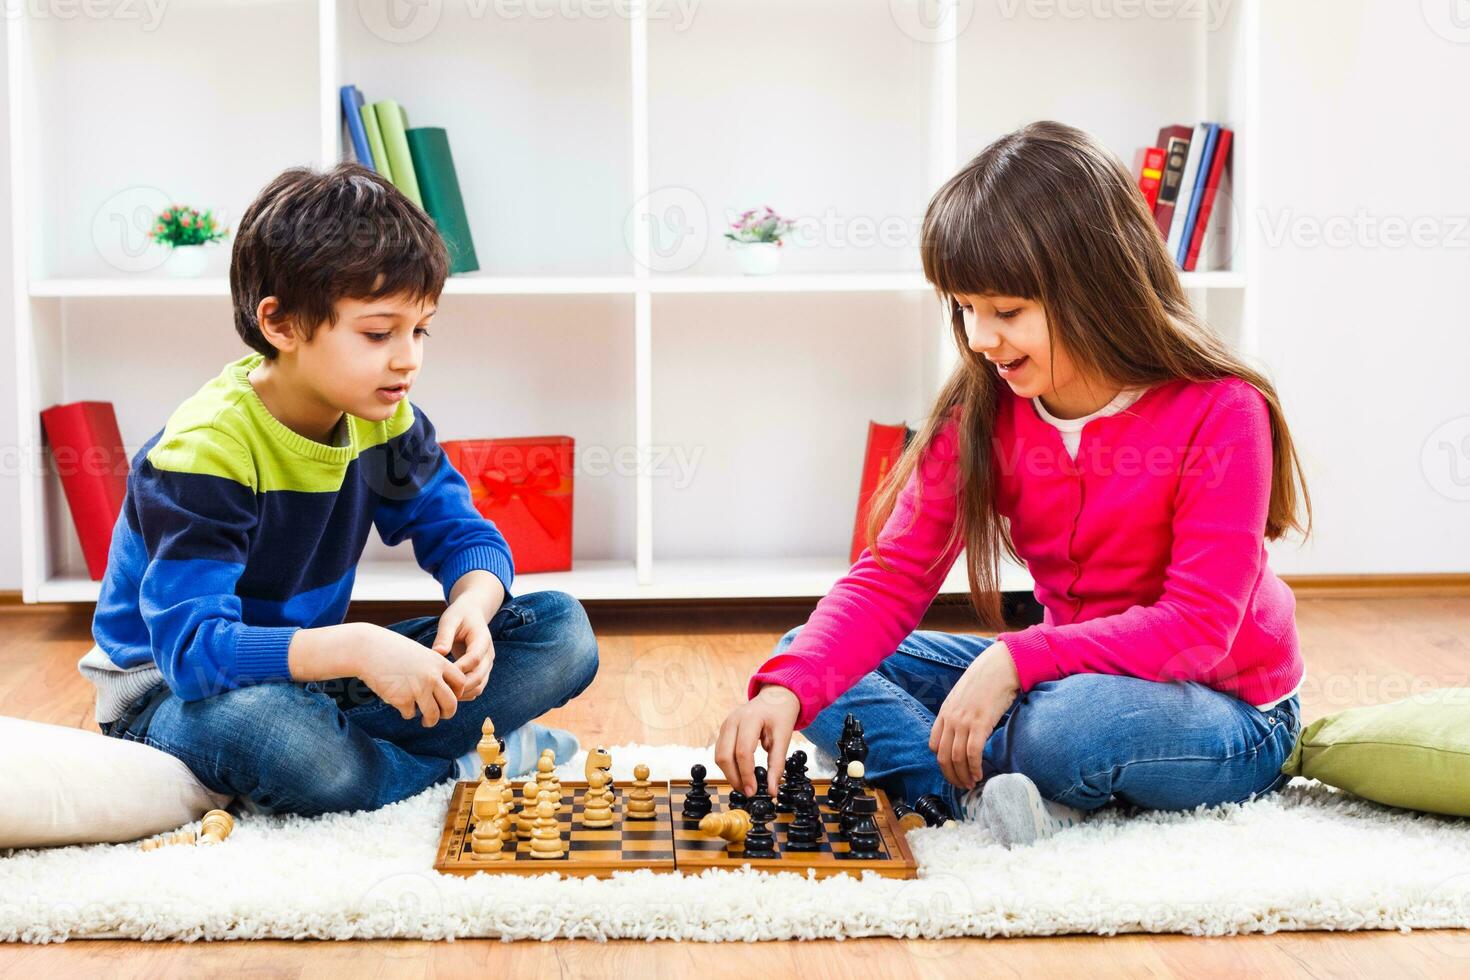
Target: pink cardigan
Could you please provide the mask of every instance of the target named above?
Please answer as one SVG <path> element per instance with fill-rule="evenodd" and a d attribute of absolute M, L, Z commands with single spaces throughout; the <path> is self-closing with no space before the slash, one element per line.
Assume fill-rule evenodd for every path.
<path fill-rule="evenodd" d="M 1253 704 L 1266 704 L 1296 689 L 1304 672 L 1295 626 L 1293 593 L 1268 567 L 1264 533 L 1271 483 L 1272 442 L 1265 397 L 1242 379 L 1211 382 L 1174 381 L 1151 387 L 1128 410 L 1087 422 L 1075 462 L 1067 455 L 1059 431 L 1038 416 L 1031 402 L 1004 390 L 994 438 L 1000 512 L 1009 519 L 1013 543 L 1035 581 L 1035 595 L 1046 611 L 1043 624 L 1000 635 L 1015 662 L 1022 690 L 1078 673 L 1126 675 L 1157 681 L 1195 681 Z M 867 550 L 817 607 L 788 650 L 769 659 L 750 680 L 749 697 L 769 682 L 791 689 L 801 701 L 800 728 L 888 655 L 918 624 L 958 556 L 960 544 L 944 547 L 957 515 L 957 422 L 951 421 L 938 435 L 903 491 L 878 541 L 890 568 L 884 571 Z"/>

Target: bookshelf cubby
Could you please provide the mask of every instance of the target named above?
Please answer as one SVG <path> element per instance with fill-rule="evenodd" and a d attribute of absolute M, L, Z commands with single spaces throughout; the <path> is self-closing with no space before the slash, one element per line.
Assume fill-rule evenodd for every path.
<path fill-rule="evenodd" d="M 94 601 L 59 484 L 47 471 L 38 412 L 59 401 L 112 400 L 130 453 L 156 431 L 176 404 L 242 351 L 231 327 L 227 248 L 214 249 L 202 277 L 171 279 L 142 233 L 148 210 L 175 201 L 211 207 L 231 226 L 260 187 L 288 165 L 327 166 L 350 154 L 339 123 L 338 85 L 356 83 L 369 100 L 398 99 L 413 125 L 446 126 L 483 271 L 449 280 L 415 399 L 445 438 L 566 433 L 579 441 L 573 571 L 522 577 L 517 589 L 559 588 L 585 599 L 706 599 L 820 596 L 845 570 L 867 421 L 919 420 L 954 360 L 948 327 L 919 269 L 916 230 L 929 196 L 957 166 L 1002 133 L 1035 118 L 1056 118 L 1096 132 L 1127 164 L 1165 123 L 1217 120 L 1237 130 L 1232 195 L 1244 214 L 1253 188 L 1257 0 L 1228 5 L 1140 4 L 1141 16 L 1062 17 L 1060 5 L 948 3 L 941 0 L 704 0 L 696 5 L 439 1 L 405 6 L 405 21 L 357 0 L 172 0 L 160 20 L 24 15 L 8 18 L 17 398 L 25 472 L 20 484 L 23 590 L 26 601 Z M 1210 320 L 1247 354 L 1254 349 L 1253 248 L 1245 228 L 1217 239 L 1186 287 Z M 776 276 L 743 277 L 720 237 L 730 215 L 765 203 L 805 221 Z M 360 600 L 433 599 L 440 593 L 407 552 L 370 541 L 353 594 Z M 1030 589 L 1024 569 L 1008 568 L 1005 587 Z M 958 569 L 945 591 L 966 588 Z"/>

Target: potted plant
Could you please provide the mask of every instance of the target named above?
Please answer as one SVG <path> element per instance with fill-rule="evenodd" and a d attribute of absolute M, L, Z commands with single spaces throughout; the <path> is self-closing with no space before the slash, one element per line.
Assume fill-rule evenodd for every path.
<path fill-rule="evenodd" d="M 724 236 L 733 243 L 742 271 L 748 275 L 768 275 L 778 270 L 784 238 L 794 227 L 794 222 L 783 218 L 768 206 L 761 209 L 747 210 L 731 224 L 731 229 Z"/>
<path fill-rule="evenodd" d="M 207 258 L 201 246 L 225 239 L 228 230 L 219 225 L 209 209 L 203 212 L 180 205 L 174 205 L 159 214 L 150 235 L 156 241 L 169 246 L 170 250 L 164 265 L 169 275 L 179 277 L 197 276 L 205 269 Z"/>

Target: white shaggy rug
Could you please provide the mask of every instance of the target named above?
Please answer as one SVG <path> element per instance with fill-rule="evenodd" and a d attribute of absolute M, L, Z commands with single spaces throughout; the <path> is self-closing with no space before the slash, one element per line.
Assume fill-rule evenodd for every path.
<path fill-rule="evenodd" d="M 168 940 L 275 938 L 661 938 L 705 941 L 809 938 L 1001 936 L 1150 932 L 1210 935 L 1298 930 L 1397 929 L 1470 926 L 1470 822 L 1390 810 L 1299 779 L 1280 793 L 1258 801 L 1184 814 L 1129 815 L 1111 806 L 1081 826 L 1033 847 L 1007 852 L 976 825 L 914 831 L 910 839 L 921 869 L 918 881 L 839 877 L 821 881 L 788 874 L 712 871 L 697 877 L 633 872 L 608 880 L 483 875 L 467 878 L 437 875 L 432 867 L 450 790 L 447 783 L 382 810 L 318 818 L 244 817 L 224 847 L 172 847 L 145 853 L 132 844 L 17 851 L 0 857 L 0 941 L 42 942 L 94 936 Z M 625 746 L 613 749 L 615 776 L 629 779 L 635 762 L 650 763 L 655 776 L 683 778 L 696 760 L 713 767 L 709 749 Z M 581 755 L 563 768 L 564 778 L 581 778 Z"/>

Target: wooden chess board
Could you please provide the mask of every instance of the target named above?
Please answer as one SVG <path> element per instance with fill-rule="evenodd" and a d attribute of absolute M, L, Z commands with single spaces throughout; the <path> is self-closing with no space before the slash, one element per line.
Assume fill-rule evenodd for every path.
<path fill-rule="evenodd" d="M 583 797 L 587 784 L 582 781 L 562 782 L 562 807 L 558 815 L 561 837 L 570 843 L 563 857 L 546 859 L 531 857 L 529 840 L 516 839 L 506 844 L 499 861 L 477 860 L 470 847 L 475 820 L 471 812 L 477 782 L 458 782 L 451 800 L 434 869 L 443 873 L 469 875 L 482 871 L 527 875 L 552 872 L 575 877 L 610 877 L 614 871 L 647 868 L 660 873 L 676 870 L 667 783 L 652 781 L 656 818 L 648 820 L 625 819 L 626 794 L 633 782 L 614 782 L 613 824 L 608 828 L 595 829 L 582 826 Z"/>
<path fill-rule="evenodd" d="M 701 872 L 709 868 L 737 869 L 748 864 L 753 869 L 805 873 L 811 868 L 818 878 L 869 871 L 891 878 L 915 878 L 918 867 L 885 793 L 873 787 L 869 791 L 878 801 L 877 823 L 882 841 L 878 857 L 854 858 L 845 842 L 832 837 L 838 826 L 837 814 L 823 803 L 820 808 L 824 830 L 818 851 L 786 852 L 785 847 L 792 814 L 780 813 L 770 827 L 776 834 L 778 857 L 771 859 L 746 859 L 742 846 L 700 833 L 697 821 L 684 821 L 681 811 L 689 780 L 652 782 L 657 818 L 650 820 L 626 820 L 624 814 L 626 795 L 632 782 L 616 782 L 613 826 L 601 830 L 583 827 L 581 820 L 585 781 L 562 782 L 561 834 L 569 845 L 563 858 L 539 859 L 531 857 L 527 840 L 507 844 L 500 860 L 477 860 L 470 847 L 474 821 L 471 810 L 476 783 L 463 781 L 455 786 L 434 867 L 438 872 L 465 875 L 481 872 L 527 875 L 552 872 L 575 877 L 609 877 L 615 872 L 646 868 L 655 872 Z M 710 779 L 707 784 L 715 813 L 728 809 L 729 783 Z M 823 800 L 830 781 L 813 780 L 819 802 Z"/>

